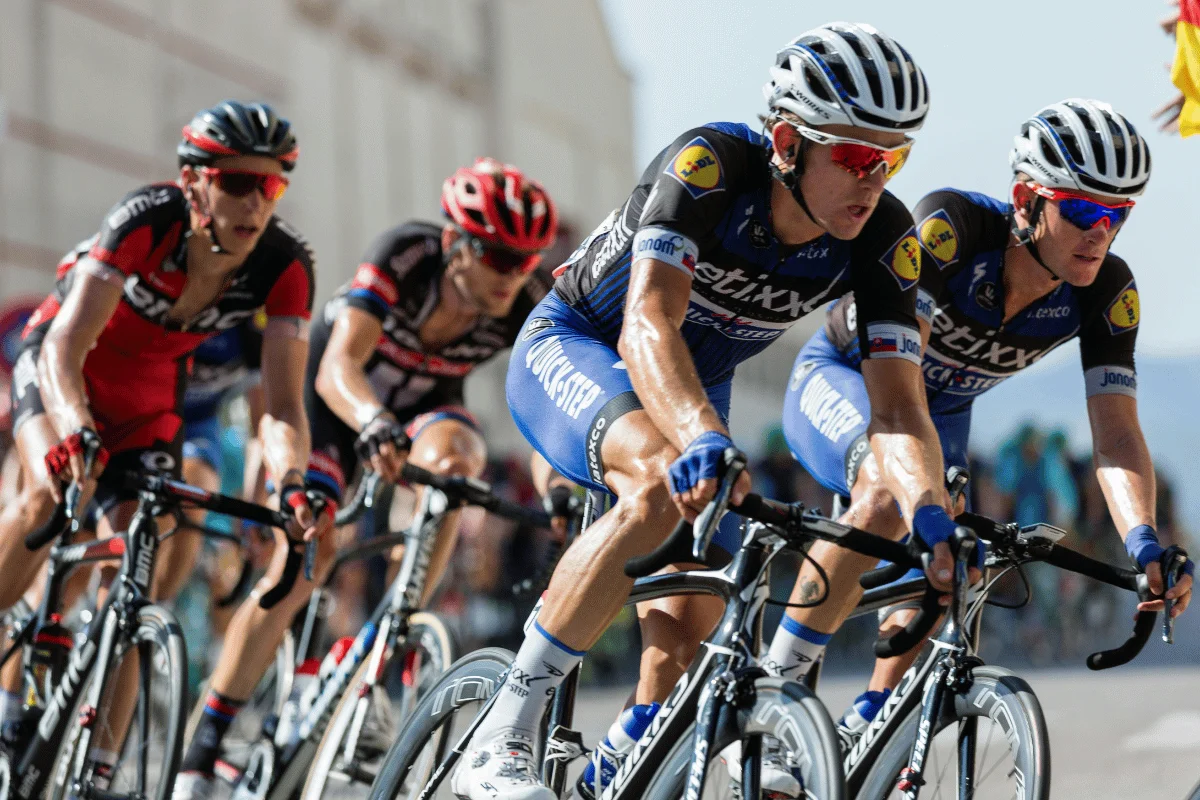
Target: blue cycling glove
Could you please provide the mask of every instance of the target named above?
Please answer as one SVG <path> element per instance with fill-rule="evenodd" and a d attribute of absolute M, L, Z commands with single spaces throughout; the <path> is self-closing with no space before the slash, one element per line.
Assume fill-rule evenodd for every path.
<path fill-rule="evenodd" d="M 709 431 L 702 434 L 692 441 L 685 450 L 670 466 L 668 470 L 672 494 L 685 494 L 702 479 L 717 479 L 723 454 L 726 449 L 734 446 L 729 437 L 714 431 Z"/>
<path fill-rule="evenodd" d="M 1148 564 L 1159 561 L 1165 550 L 1161 545 L 1155 531 L 1151 526 L 1142 524 L 1132 529 L 1128 534 L 1125 540 L 1126 550 L 1137 564 L 1140 570 L 1144 572 Z M 1190 576 L 1194 576 L 1195 564 L 1190 558 L 1185 562 L 1184 573 Z"/>
<path fill-rule="evenodd" d="M 935 545 L 945 542 L 953 538 L 957 526 L 942 506 L 934 504 L 930 504 L 919 508 L 913 514 L 913 529 L 915 534 L 932 550 Z M 983 566 L 986 547 L 982 540 L 978 540 L 975 551 L 975 566 L 979 568 Z"/>

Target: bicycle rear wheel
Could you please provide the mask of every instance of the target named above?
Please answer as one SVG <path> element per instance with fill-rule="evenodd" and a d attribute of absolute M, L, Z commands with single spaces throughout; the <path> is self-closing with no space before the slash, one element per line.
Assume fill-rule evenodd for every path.
<path fill-rule="evenodd" d="M 106 797 L 125 797 L 134 800 L 169 800 L 181 759 L 186 703 L 186 658 L 184 640 L 178 624 L 168 610 L 151 604 L 137 610 L 135 627 L 116 644 L 107 665 L 97 664 L 86 681 L 55 760 L 48 793 L 53 800 L 62 800 L 77 793 L 76 784 L 89 785 L 96 769 L 87 751 L 96 746 L 99 735 L 106 732 L 114 739 L 121 739 L 108 726 L 110 704 L 120 687 L 115 678 L 122 665 L 137 675 L 136 698 L 132 719 L 112 772 Z M 84 707 L 91 682 L 101 679 L 100 706 L 92 712 Z"/>
<path fill-rule="evenodd" d="M 366 685 L 367 670 L 371 663 L 370 656 L 361 664 L 341 697 L 320 743 L 301 795 L 301 800 L 316 800 L 326 794 L 340 798 L 366 797 L 392 744 L 399 738 L 404 724 L 416 705 L 454 661 L 457 653 L 453 637 L 444 622 L 436 614 L 421 612 L 410 616 L 407 644 L 395 653 L 373 686 Z"/>
<path fill-rule="evenodd" d="M 1050 792 L 1050 759 L 1048 733 L 1040 704 L 1026 681 L 999 667 L 984 666 L 973 669 L 971 686 L 964 695 L 955 695 L 953 705 L 945 704 L 926 751 L 921 798 L 951 798 L 960 797 L 959 731 L 973 738 L 974 754 L 971 770 L 975 800 L 1046 800 Z M 858 800 L 897 800 L 903 796 L 895 787 L 901 769 L 906 767 L 915 741 L 921 711 L 915 707 L 884 746 L 857 794 Z"/>
<path fill-rule="evenodd" d="M 761 678 L 755 681 L 756 702 L 752 708 L 739 715 L 742 737 L 758 736 L 777 743 L 802 787 L 801 797 L 823 800 L 843 800 L 846 796 L 837 735 L 827 710 L 809 689 L 801 684 L 777 678 Z M 679 739 L 644 793 L 645 800 L 676 800 L 684 796 L 693 756 L 695 726 L 691 725 Z M 732 777 L 720 754 L 730 741 L 717 741 L 709 751 L 710 760 L 705 783 L 698 796 L 704 800 L 736 800 L 741 798 L 740 775 Z"/>
<path fill-rule="evenodd" d="M 498 648 L 487 648 L 469 654 L 458 661 L 428 692 L 409 718 L 400 737 L 389 750 L 370 792 L 371 800 L 407 800 L 420 794 L 446 755 L 475 719 L 482 707 L 501 684 L 501 679 L 515 657 L 512 652 Z M 450 777 L 447 773 L 430 799 L 453 800 Z"/>

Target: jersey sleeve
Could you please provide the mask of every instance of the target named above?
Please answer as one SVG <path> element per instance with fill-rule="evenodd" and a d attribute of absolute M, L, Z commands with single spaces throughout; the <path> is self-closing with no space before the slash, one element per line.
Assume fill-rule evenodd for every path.
<path fill-rule="evenodd" d="M 261 353 L 263 336 L 268 320 L 265 310 L 260 310 L 241 325 L 240 334 L 242 346 L 243 361 L 249 371 L 257 371 L 261 369 Z"/>
<path fill-rule="evenodd" d="M 370 313 L 382 321 L 400 299 L 400 285 L 404 278 L 418 263 L 431 254 L 430 238 L 426 235 L 414 234 L 400 225 L 383 233 L 370 244 L 359 265 L 345 297 L 346 304 Z"/>
<path fill-rule="evenodd" d="M 926 195 L 915 207 L 913 215 L 917 222 L 917 230 L 922 252 L 922 268 L 918 286 L 917 317 L 929 324 L 938 305 L 942 300 L 948 279 L 959 270 L 968 257 L 963 253 L 963 242 L 974 242 L 981 240 L 982 209 L 957 191 L 939 190 Z"/>
<path fill-rule="evenodd" d="M 136 271 L 139 265 L 147 263 L 156 248 L 162 246 L 167 232 L 159 221 L 164 217 L 155 210 L 181 198 L 180 190 L 175 185 L 150 185 L 132 192 L 111 209 L 104 219 L 85 256 L 79 259 L 74 268 L 80 272 L 97 277 L 115 286 L 123 285 L 125 278 Z M 182 227 L 182 221 L 176 221 L 176 225 Z"/>
<path fill-rule="evenodd" d="M 1137 384 L 1134 356 L 1137 329 L 1140 322 L 1140 302 L 1135 280 L 1126 262 L 1109 253 L 1094 284 L 1080 290 L 1083 315 L 1080 331 L 1080 349 L 1087 396 L 1102 394 L 1121 394 L 1135 397 Z"/>
<path fill-rule="evenodd" d="M 308 334 L 308 321 L 311 315 L 315 285 L 313 257 L 307 247 L 298 242 L 291 253 L 291 259 L 280 273 L 266 297 L 264 308 L 267 319 L 263 331 L 263 337 L 282 336 L 306 339 Z"/>
<path fill-rule="evenodd" d="M 649 183 L 650 189 L 640 214 L 631 252 L 632 262 L 648 256 L 692 275 L 699 253 L 698 242 L 718 225 L 736 193 L 732 188 L 746 173 L 751 144 L 735 136 L 710 128 L 697 128 L 684 133 L 654 160 L 643 177 L 643 185 Z"/>
<path fill-rule="evenodd" d="M 869 221 L 851 244 L 850 279 L 856 302 L 857 326 L 862 358 L 901 358 L 917 364 L 921 363 L 921 344 L 916 317 L 917 286 L 922 270 L 921 252 L 911 214 L 898 198 L 885 191 Z"/>

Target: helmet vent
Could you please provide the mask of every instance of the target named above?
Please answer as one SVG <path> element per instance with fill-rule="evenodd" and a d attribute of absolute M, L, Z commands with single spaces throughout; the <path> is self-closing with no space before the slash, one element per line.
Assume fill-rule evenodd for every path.
<path fill-rule="evenodd" d="M 805 65 L 804 70 L 804 78 L 811 92 L 819 99 L 827 103 L 833 102 L 833 98 L 827 90 L 825 82 L 825 77 L 809 65 Z"/>

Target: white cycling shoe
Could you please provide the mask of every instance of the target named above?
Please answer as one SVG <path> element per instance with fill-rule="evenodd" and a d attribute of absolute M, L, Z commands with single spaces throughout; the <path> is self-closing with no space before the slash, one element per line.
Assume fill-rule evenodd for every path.
<path fill-rule="evenodd" d="M 801 798 L 801 785 L 799 780 L 789 767 L 784 754 L 775 740 L 764 737 L 760 762 L 760 787 L 765 796 L 779 798 Z M 737 790 L 737 795 L 740 796 L 742 773 L 742 741 L 736 741 L 721 751 L 720 757 L 725 763 L 731 779 Z"/>
<path fill-rule="evenodd" d="M 190 771 L 177 773 L 171 800 L 209 800 L 213 792 L 214 779 L 197 772 Z"/>
<path fill-rule="evenodd" d="M 539 770 L 534 754 L 534 742 L 527 732 L 511 728 L 502 730 L 481 745 L 466 752 L 451 778 L 451 790 L 460 798 L 467 800 L 557 800 L 555 794 L 540 781 Z"/>

